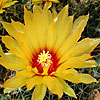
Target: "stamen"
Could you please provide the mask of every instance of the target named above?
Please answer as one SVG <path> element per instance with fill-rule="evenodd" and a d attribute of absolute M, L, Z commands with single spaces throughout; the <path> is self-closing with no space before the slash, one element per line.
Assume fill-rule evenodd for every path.
<path fill-rule="evenodd" d="M 40 65 L 41 63 L 42 67 L 44 67 L 50 66 L 51 62 L 52 64 L 51 57 L 52 57 L 51 54 L 50 55 L 48 50 L 46 53 L 44 49 L 43 52 L 40 53 L 40 55 L 38 55 L 37 63 L 38 61 Z"/>

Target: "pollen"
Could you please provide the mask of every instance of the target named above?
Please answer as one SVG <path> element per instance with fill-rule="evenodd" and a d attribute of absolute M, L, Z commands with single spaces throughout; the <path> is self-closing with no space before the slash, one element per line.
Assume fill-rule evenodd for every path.
<path fill-rule="evenodd" d="M 48 50 L 46 53 L 44 49 L 43 52 L 41 52 L 38 56 L 37 63 L 38 61 L 40 65 L 41 63 L 42 67 L 46 67 L 51 65 L 52 61 L 51 62 L 51 57 L 52 57 L 50 53 L 49 52 Z"/>

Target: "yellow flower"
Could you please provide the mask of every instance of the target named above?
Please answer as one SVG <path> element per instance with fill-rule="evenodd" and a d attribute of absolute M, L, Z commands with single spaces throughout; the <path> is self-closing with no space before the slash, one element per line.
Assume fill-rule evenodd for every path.
<path fill-rule="evenodd" d="M 59 0 L 32 0 L 33 3 L 37 3 L 50 2 L 59 3 Z"/>
<path fill-rule="evenodd" d="M 0 60 L 0 64 L 11 70 L 16 71 L 16 75 L 12 78 L 5 81 L 4 86 L 6 88 L 19 88 L 25 85 L 26 85 L 28 91 L 35 87 L 32 96 L 32 100 L 43 100 L 44 97 L 46 93 L 47 88 L 53 93 L 58 95 L 59 98 L 61 98 L 63 94 L 63 92 L 68 95 L 73 97 L 76 98 L 74 91 L 64 80 L 67 80 L 74 83 L 84 83 L 89 84 L 93 82 L 98 82 L 91 75 L 87 74 L 78 73 L 74 68 L 83 68 L 96 67 L 98 64 L 93 60 L 87 60 L 93 57 L 89 55 L 93 50 L 100 42 L 100 39 L 94 39 L 86 38 L 78 42 L 78 41 L 81 37 L 81 34 L 85 27 L 89 18 L 89 15 L 85 16 L 81 16 L 73 22 L 73 20 L 74 16 L 68 16 L 68 6 L 65 6 L 56 17 L 53 12 L 52 14 L 45 6 L 43 10 L 41 7 L 35 5 L 33 13 L 30 12 L 25 9 L 24 14 L 25 25 L 19 22 L 12 21 L 11 23 L 6 22 L 2 22 L 3 25 L 6 30 L 9 34 L 9 36 L 3 36 L 2 39 L 3 42 L 9 50 L 5 55 L 1 49 L 0 51 L 1 55 Z"/>
<path fill-rule="evenodd" d="M 2 9 L 10 6 L 19 1 L 6 0 L 0 0 L 0 13 L 3 13 L 5 10 Z"/>

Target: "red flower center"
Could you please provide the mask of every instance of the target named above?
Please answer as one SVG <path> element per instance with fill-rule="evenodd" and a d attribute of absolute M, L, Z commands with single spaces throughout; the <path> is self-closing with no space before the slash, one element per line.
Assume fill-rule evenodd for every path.
<path fill-rule="evenodd" d="M 56 71 L 59 65 L 58 66 L 58 62 L 59 58 L 58 60 L 57 57 L 55 53 L 45 50 L 43 50 L 41 51 L 35 55 L 34 54 L 32 60 L 31 64 L 32 68 L 35 68 L 36 67 L 38 71 L 39 74 L 43 74 L 45 70 L 46 71 L 47 69 L 47 74 L 50 75 L 51 73 Z"/>

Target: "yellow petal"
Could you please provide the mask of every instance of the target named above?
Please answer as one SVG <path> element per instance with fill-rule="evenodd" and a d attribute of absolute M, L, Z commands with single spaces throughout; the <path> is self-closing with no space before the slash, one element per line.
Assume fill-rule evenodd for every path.
<path fill-rule="evenodd" d="M 50 24 L 47 34 L 47 41 L 46 39 L 47 43 L 46 41 L 47 45 L 47 49 L 52 50 L 55 42 L 56 36 L 56 29 L 54 25 L 54 21 L 53 20 Z"/>
<path fill-rule="evenodd" d="M 25 41 L 25 34 L 23 34 L 15 29 L 11 23 L 3 22 L 2 23 L 3 25 L 7 32 L 8 32 L 10 36 L 14 37 L 17 41 L 18 44 L 21 44 L 22 41 Z M 16 25 L 16 27 L 17 27 L 17 26 Z M 15 51 L 16 51 L 16 50 L 15 49 Z"/>
<path fill-rule="evenodd" d="M 19 88 L 25 85 L 25 83 L 27 80 L 28 79 L 22 76 L 23 77 L 16 77 L 16 76 L 12 78 L 7 80 L 6 82 L 5 80 L 4 87 L 5 88 Z"/>
<path fill-rule="evenodd" d="M 30 77 L 34 76 L 34 72 L 31 71 L 33 70 L 25 69 L 27 70 L 23 70 L 19 72 L 16 72 L 16 76 L 19 77 L 23 76 L 26 77 Z"/>
<path fill-rule="evenodd" d="M 60 66 L 56 71 L 56 72 L 52 74 L 58 77 L 62 77 L 65 76 L 69 74 L 77 73 L 78 72 L 74 69 L 66 69 L 68 70 L 62 69 Z"/>
<path fill-rule="evenodd" d="M 71 63 L 69 65 L 66 64 L 66 65 L 62 65 L 62 67 L 61 68 L 64 68 L 67 69 L 67 68 L 92 68 L 92 67 L 97 67 L 99 64 L 96 63 L 96 61 L 93 60 L 89 60 L 89 61 L 76 61 L 75 63 L 72 63 L 72 64 Z M 64 66 L 66 66 L 64 67 Z M 73 62 L 74 62 L 74 61 Z M 67 67 L 66 67 L 67 66 Z"/>
<path fill-rule="evenodd" d="M 44 2 L 41 0 L 32 0 L 32 4 L 33 3 L 35 4 L 42 3 Z"/>
<path fill-rule="evenodd" d="M 15 59 L 20 59 L 15 55 L 14 54 L 7 52 L 9 53 L 5 53 L 5 56 L 8 58 L 13 59 L 17 60 Z"/>
<path fill-rule="evenodd" d="M 97 80 L 90 75 L 88 74 L 82 74 L 80 73 L 76 75 L 75 76 L 76 79 L 77 77 L 78 81 L 77 80 L 73 82 L 78 83 L 82 83 L 89 84 L 95 82 L 97 82 Z M 73 81 L 72 79 L 71 82 Z M 70 75 L 69 76 L 70 78 Z M 74 79 L 74 76 L 73 77 Z M 69 78 L 69 80 L 70 80 L 70 79 Z"/>
<path fill-rule="evenodd" d="M 85 63 L 86 63 L 86 60 L 87 60 L 93 57 L 88 54 L 84 54 L 85 55 L 79 56 L 79 57 L 72 57 L 67 60 L 68 60 L 61 64 L 59 67 L 61 67 L 62 69 L 68 69 L 68 68 L 89 68 L 91 66 L 92 68 L 94 65 L 95 67 L 98 65 L 94 60 L 93 63 L 91 63 L 92 61 L 90 63 L 87 63 L 87 67 Z M 88 65 L 90 65 L 89 67 Z M 93 66 L 92 65 L 93 64 Z M 91 63 L 91 64 L 90 63 Z"/>
<path fill-rule="evenodd" d="M 63 94 L 63 86 L 62 85 L 56 77 L 45 76 L 44 75 L 43 82 L 48 88 L 52 93 L 57 94 L 59 98 L 61 98 Z"/>
<path fill-rule="evenodd" d="M 32 89 L 35 85 L 40 85 L 41 84 L 43 79 L 42 76 L 35 76 L 31 78 L 30 78 L 26 81 L 27 87 L 27 91 Z"/>
<path fill-rule="evenodd" d="M 69 50 L 69 52 L 65 54 L 67 54 L 61 57 L 58 63 L 60 64 L 60 63 L 63 63 L 64 64 L 64 63 L 67 63 L 67 61 L 69 61 L 70 60 L 71 63 L 71 60 L 75 59 L 75 60 L 81 60 L 84 61 L 89 59 L 92 58 L 92 56 L 90 56 L 90 54 L 85 54 L 85 53 L 84 54 L 77 57 L 73 57 L 72 55 L 73 55 L 73 53 L 74 51 L 73 50 Z M 65 62 L 63 63 L 63 62 Z M 65 57 L 65 58 L 64 58 Z"/>
<path fill-rule="evenodd" d="M 3 43 L 5 44 L 8 49 L 10 49 L 10 52 L 17 55 L 18 56 L 20 56 L 24 53 L 22 52 L 21 52 L 20 48 L 17 42 L 16 41 L 16 40 L 9 36 L 3 36 L 2 39 Z M 14 50 L 15 48 L 16 50 L 17 51 Z"/>
<path fill-rule="evenodd" d="M 4 27 L 7 29 L 11 36 L 12 36 L 16 39 L 11 39 L 11 37 L 5 39 L 5 43 L 8 45 L 10 45 L 8 46 L 12 48 L 9 48 L 11 53 L 13 53 L 19 57 L 21 57 L 25 59 L 27 58 L 29 61 L 31 57 L 30 55 L 33 55 L 31 54 L 35 51 L 34 50 L 31 45 L 31 41 L 30 43 L 29 38 L 27 38 L 25 33 L 23 33 L 24 31 L 24 25 L 20 23 L 20 24 L 18 22 L 14 22 L 14 21 L 10 24 L 11 23 L 7 23 L 3 22 Z M 19 44 L 19 46 L 21 50 L 19 50 L 18 46 Z M 11 43 L 7 43 L 7 41 L 9 42 L 13 42 Z M 17 27 L 18 25 L 19 24 L 19 27 Z"/>
<path fill-rule="evenodd" d="M 10 35 L 14 37 L 15 37 L 15 29 L 14 28 L 11 24 L 11 23 L 4 22 L 0 22 L 4 25 L 3 26 L 9 34 Z"/>
<path fill-rule="evenodd" d="M 74 23 L 73 27 L 70 33 L 70 35 L 64 42 L 58 52 L 58 57 L 60 57 L 64 54 L 65 56 L 64 52 L 65 53 L 73 47 L 77 42 L 80 38 L 81 36 L 82 31 L 83 31 L 85 26 L 86 26 L 89 16 L 88 15 L 86 16 L 82 16 L 77 19 Z"/>
<path fill-rule="evenodd" d="M 34 9 L 34 14 L 33 14 L 33 22 L 32 22 L 32 27 L 30 27 L 30 25 L 29 26 L 30 28 L 29 29 L 31 29 L 30 34 L 33 34 L 32 37 L 30 37 L 30 40 L 32 40 L 32 42 L 35 49 L 36 47 L 39 48 L 40 45 L 41 49 L 44 49 L 45 46 L 45 37 L 46 37 L 46 35 L 44 31 L 45 31 L 45 28 L 44 27 L 46 26 L 44 24 L 45 22 L 43 23 L 43 16 L 42 16 L 42 12 L 44 11 L 38 6 L 35 5 L 35 7 L 33 8 Z M 34 23 L 34 24 L 33 23 Z M 31 36 L 31 35 L 30 36 Z M 38 43 L 38 44 L 37 44 Z M 36 45 L 36 46 L 35 46 Z"/>
<path fill-rule="evenodd" d="M 28 35 L 29 32 L 28 32 L 25 30 L 24 29 L 25 26 L 23 24 L 16 22 L 15 22 L 12 20 L 11 26 L 14 30 L 15 31 L 14 35 L 11 36 L 14 36 L 15 39 L 12 39 L 12 42 L 10 38 L 9 40 L 11 41 L 8 41 L 13 43 L 11 44 L 9 43 L 12 48 L 11 47 L 11 52 L 18 56 L 23 58 L 26 59 L 31 60 L 31 56 L 33 52 L 34 54 L 34 50 L 32 46 L 29 38 L 28 37 L 29 35 L 32 36 L 29 34 L 28 36 L 23 32 L 26 31 Z M 22 49 L 17 51 L 16 49 L 19 49 L 17 48 L 18 46 L 18 44 L 20 49 Z M 11 45 L 14 43 L 16 45 Z M 9 25 L 8 22 L 7 24 Z M 8 29 L 9 31 L 9 28 Z"/>
<path fill-rule="evenodd" d="M 30 22 L 30 24 L 25 25 L 25 33 L 29 42 L 28 42 L 30 45 L 31 49 L 28 50 L 32 50 L 31 51 L 33 54 L 38 51 L 39 51 L 39 46 L 38 39 L 38 35 L 36 33 L 34 25 L 35 26 L 34 24 L 33 26 L 33 22 Z M 31 27 L 30 28 L 30 26 L 31 26 Z M 30 31 L 29 32 L 29 30 L 30 30 Z M 27 42 L 27 41 L 26 40 L 26 42 Z M 27 50 L 27 47 L 26 48 Z"/>
<path fill-rule="evenodd" d="M 67 34 L 69 34 L 69 30 L 71 29 L 65 29 L 69 26 L 69 22 L 70 22 L 72 21 L 69 21 L 71 18 L 70 19 L 66 17 L 68 17 L 68 5 L 66 5 L 60 12 L 57 17 L 57 22 L 56 20 L 55 25 L 57 29 L 57 37 L 55 46 L 55 50 L 57 50 L 59 46 L 60 46 L 62 42 L 68 35 Z M 72 23 L 70 23 L 70 27 L 72 27 L 71 24 Z M 66 30 L 68 30 L 68 31 L 66 34 Z M 60 40 L 61 36 L 62 38 L 60 42 Z"/>
<path fill-rule="evenodd" d="M 51 13 L 48 9 L 43 9 L 41 13 L 41 11 L 38 7 L 37 5 L 35 8 L 36 9 L 34 13 L 33 20 L 35 27 L 34 25 L 35 33 L 36 34 L 38 35 L 38 41 L 41 49 L 44 49 L 46 45 L 46 36 L 48 29 L 48 27 L 52 18 Z"/>
<path fill-rule="evenodd" d="M 43 3 L 45 1 L 46 2 L 48 0 L 32 0 L 32 2 L 38 4 L 39 3 Z M 57 0 L 49 0 L 49 1 L 57 3 L 59 3 L 59 1 Z"/>
<path fill-rule="evenodd" d="M 43 84 L 40 85 L 35 87 L 35 88 L 33 92 L 31 100 L 43 100 L 44 97 L 46 93 L 47 87 Z"/>
<path fill-rule="evenodd" d="M 17 2 L 19 1 L 10 1 L 12 2 L 7 2 L 3 3 L 2 8 L 5 8 L 10 6 L 16 3 Z"/>
<path fill-rule="evenodd" d="M 83 26 L 80 27 L 83 28 L 83 30 L 86 25 L 89 18 L 89 13 L 88 15 L 84 15 L 77 18 L 74 22 L 73 29 L 72 27 L 72 32 L 76 29 L 79 23 L 82 22 L 83 19 L 84 21 L 85 22 Z"/>
<path fill-rule="evenodd" d="M 59 12 L 58 17 L 58 23 L 63 23 L 64 20 L 67 16 L 68 18 L 68 5 L 67 5 Z M 61 21 L 63 22 L 60 22 Z"/>
<path fill-rule="evenodd" d="M 34 52 L 39 50 L 38 36 L 35 30 L 36 30 L 35 26 L 37 25 L 33 24 L 35 22 L 32 21 L 33 17 L 33 14 L 30 12 L 26 10 L 28 9 L 24 8 L 25 9 L 25 14 L 24 15 L 25 19 L 24 17 L 26 24 L 25 25 L 25 29 L 24 27 L 25 31 L 24 29 L 26 35 L 27 39 L 28 39 L 29 43 L 31 46 L 33 54 L 34 54 Z M 28 13 L 29 13 L 29 14 L 28 15 Z M 32 15 L 31 16 L 31 14 L 32 14 Z M 30 19 L 30 17 L 31 17 L 31 18 Z M 30 30 L 30 31 L 29 32 L 29 30 Z M 27 41 L 26 40 L 26 42 L 27 42 Z"/>
<path fill-rule="evenodd" d="M 2 49 L 1 44 L 0 47 L 0 54 L 1 56 L 5 56 L 5 54 Z"/>
<path fill-rule="evenodd" d="M 19 60 L 11 58 L 5 57 L 0 57 L 0 64 L 4 66 L 5 68 L 16 71 L 17 70 L 27 69 L 26 68 L 27 65 L 23 62 Z"/>
<path fill-rule="evenodd" d="M 86 84 L 89 84 L 93 82 L 97 82 L 96 79 L 92 77 L 91 75 L 88 74 L 82 74 L 77 72 L 78 71 L 72 70 L 72 72 L 71 73 L 68 73 L 66 70 L 67 73 L 65 73 L 66 75 L 64 75 L 64 72 L 62 76 L 60 76 L 62 79 L 67 80 L 73 83 L 86 83 Z M 68 74 L 67 73 L 68 73 Z"/>
<path fill-rule="evenodd" d="M 69 57 L 74 56 L 80 56 L 84 54 L 90 54 L 96 46 L 100 43 L 100 39 L 94 39 L 86 38 L 76 44 L 75 47 L 74 47 L 62 56 L 59 62 L 59 63 L 63 62 L 69 58 Z"/>
<path fill-rule="evenodd" d="M 64 90 L 63 90 L 65 94 L 67 94 L 69 96 L 73 97 L 77 99 L 77 98 L 74 91 L 64 80 L 60 79 L 59 80 L 63 86 L 64 88 Z"/>
<path fill-rule="evenodd" d="M 23 54 L 24 54 L 24 58 L 23 59 L 26 59 L 26 61 L 28 60 L 29 61 L 33 60 L 31 58 L 32 58 L 35 51 L 33 47 L 29 38 L 26 36 L 26 34 L 22 34 L 22 35 L 21 34 L 17 36 L 18 38 L 16 40 L 17 41 Z M 20 36 L 21 35 L 21 36 Z"/>
<path fill-rule="evenodd" d="M 26 48 L 22 46 L 24 45 L 20 45 L 18 44 L 19 40 L 17 41 L 11 37 L 9 36 L 3 36 L 2 39 L 3 42 L 9 50 L 8 52 L 12 53 L 18 57 L 20 57 L 24 59 L 26 61 L 27 61 L 25 53 L 25 51 L 28 49 L 24 49 Z M 22 48 L 20 48 L 21 46 Z M 23 48 L 23 50 L 21 49 Z M 29 52 L 28 53 L 29 55 Z"/>
<path fill-rule="evenodd" d="M 73 25 L 73 20 L 74 16 L 69 16 L 69 18 L 68 16 L 62 25 L 64 27 L 59 27 L 61 30 L 61 32 L 58 36 L 56 42 L 56 47 L 54 48 L 59 49 L 65 40 L 67 38 L 68 38 L 69 35 Z M 60 32 L 60 31 L 59 30 L 59 32 Z M 58 34 L 58 33 L 57 32 L 57 34 Z"/>
<path fill-rule="evenodd" d="M 97 67 L 99 64 L 94 60 L 87 60 L 89 61 L 85 61 L 82 66 L 76 67 L 77 68 L 88 68 Z"/>
<path fill-rule="evenodd" d="M 73 50 L 73 56 L 79 56 L 83 54 L 88 54 L 93 51 L 94 48 L 100 43 L 100 39 L 94 39 L 86 38 L 76 44 L 75 48 Z"/>
<path fill-rule="evenodd" d="M 20 22 L 15 22 L 14 20 L 10 20 L 12 21 L 11 25 L 18 31 L 22 33 L 24 33 L 24 24 L 23 24 Z M 17 27 L 16 28 L 16 26 L 17 26 Z"/>
<path fill-rule="evenodd" d="M 14 27 L 18 27 L 13 25 L 12 23 L 8 23 L 8 22 L 1 22 L 8 33 L 9 33 L 10 36 L 14 37 L 17 40 L 18 44 L 21 44 L 21 42 L 24 42 L 26 38 L 25 38 L 25 34 L 22 34 L 22 32 L 17 30 L 17 28 L 14 28 Z M 14 26 L 14 27 L 13 27 Z M 18 28 L 19 29 L 19 28 Z"/>
<path fill-rule="evenodd" d="M 25 6 L 24 8 L 24 16 L 25 26 L 27 23 L 28 25 L 30 21 L 31 22 L 33 18 L 33 16 L 32 12 L 27 10 Z"/>

